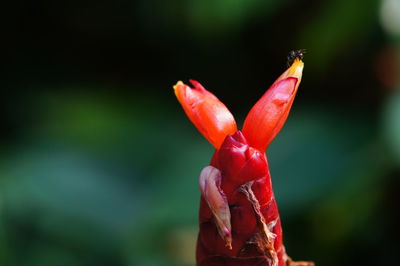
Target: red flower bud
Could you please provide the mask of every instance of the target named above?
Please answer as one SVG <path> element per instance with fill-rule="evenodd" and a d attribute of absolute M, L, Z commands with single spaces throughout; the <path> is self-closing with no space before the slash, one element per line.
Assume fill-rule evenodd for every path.
<path fill-rule="evenodd" d="M 261 152 L 249 146 L 241 131 L 237 131 L 234 135 L 227 136 L 220 148 L 218 152 L 218 166 L 224 174 L 225 178 L 229 178 L 230 182 L 240 185 L 252 180 L 255 180 L 265 175 L 268 168 L 268 164 L 265 155 Z"/>
<path fill-rule="evenodd" d="M 174 87 L 176 96 L 190 119 L 199 130 L 216 149 L 210 165 L 205 167 L 201 173 L 199 179 L 201 194 L 199 219 L 200 227 L 196 254 L 197 266 L 224 265 L 242 265 L 286 266 L 289 260 L 282 242 L 282 232 L 279 214 L 272 188 L 267 158 L 264 151 L 282 127 L 288 115 L 301 80 L 303 63 L 297 58 L 289 69 L 285 71 L 255 105 L 246 117 L 242 131 L 237 131 L 236 124 L 233 117 L 226 107 L 212 94 L 204 89 L 198 82 L 192 81 L 194 90 L 179 81 Z M 301 265 L 313 265 L 304 263 Z"/>

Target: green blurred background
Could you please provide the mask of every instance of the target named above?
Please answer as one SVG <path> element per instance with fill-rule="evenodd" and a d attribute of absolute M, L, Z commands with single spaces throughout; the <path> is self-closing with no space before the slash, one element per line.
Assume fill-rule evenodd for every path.
<path fill-rule="evenodd" d="M 287 52 L 294 49 L 307 49 L 303 81 L 286 125 L 267 151 L 277 200 L 280 208 L 287 251 L 294 259 L 314 260 L 319 265 L 395 265 L 399 248 L 400 122 L 400 0 L 348 0 L 326 1 L 263 0 L 77 1 L 32 1 L 20 0 L 4 3 L 1 60 L 3 64 L 0 97 L 1 136 L 0 165 L 0 265 L 9 266 L 111 266 L 194 265 L 194 252 L 197 229 L 197 211 L 200 195 L 197 183 L 198 173 L 210 160 L 213 150 L 186 118 L 173 93 L 172 86 L 178 80 L 197 79 L 226 103 L 241 125 L 246 113 L 269 86 L 285 69 Z"/>

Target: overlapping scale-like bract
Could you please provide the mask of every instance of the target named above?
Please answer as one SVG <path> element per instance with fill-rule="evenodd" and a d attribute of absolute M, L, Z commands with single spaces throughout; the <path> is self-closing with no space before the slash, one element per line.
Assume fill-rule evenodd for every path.
<path fill-rule="evenodd" d="M 200 212 L 200 230 L 197 251 L 197 257 L 198 265 L 285 265 L 276 263 L 284 261 L 284 249 L 282 245 L 282 237 L 279 216 L 271 185 L 267 159 L 265 153 L 250 147 L 242 133 L 238 131 L 233 135 L 227 136 L 220 149 L 215 152 L 210 165 L 221 170 L 222 176 L 220 187 L 228 200 L 231 214 L 232 249 L 226 248 L 225 240 L 221 238 L 215 225 L 215 217 L 208 210 L 206 199 L 202 196 Z M 254 198 L 249 199 L 247 193 L 253 193 Z M 223 261 L 228 264 L 217 264 Z M 269 247 L 267 242 L 271 242 Z M 263 231 L 266 227 L 267 231 Z"/>

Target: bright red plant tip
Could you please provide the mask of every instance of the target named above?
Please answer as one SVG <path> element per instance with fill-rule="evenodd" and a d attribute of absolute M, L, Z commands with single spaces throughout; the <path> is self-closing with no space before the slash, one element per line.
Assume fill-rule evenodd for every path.
<path fill-rule="evenodd" d="M 283 245 L 281 224 L 279 214 L 272 187 L 270 173 L 267 158 L 264 151 L 282 127 L 288 115 L 301 80 L 303 65 L 301 60 L 295 59 L 291 67 L 282 74 L 251 110 L 246 118 L 242 132 L 237 130 L 234 118 L 225 106 L 212 94 L 206 90 L 197 82 L 191 81 L 195 88 L 193 89 L 181 82 L 174 86 L 176 96 L 192 122 L 216 149 L 209 166 L 204 167 L 199 176 L 199 183 L 201 194 L 199 217 L 200 228 L 197 245 L 196 256 L 197 266 L 217 266 L 221 265 L 232 266 L 312 266 L 310 262 L 293 262 L 287 255 Z"/>
<path fill-rule="evenodd" d="M 251 146 L 263 152 L 281 129 L 287 118 L 296 94 L 301 79 L 303 64 L 298 58 L 289 69 L 269 88 L 258 102 L 254 106 L 246 117 L 243 128 L 243 133 Z"/>
<path fill-rule="evenodd" d="M 232 115 L 223 103 L 218 100 L 218 98 L 208 91 L 197 81 L 190 80 L 194 87 L 193 89 L 180 81 L 174 86 L 175 93 L 185 112 L 192 122 L 200 132 L 214 147 L 218 149 L 224 140 L 226 136 L 232 134 L 237 131 L 236 123 Z"/>
<path fill-rule="evenodd" d="M 271 87 L 256 104 L 251 110 L 245 120 L 243 128 L 243 133 L 250 144 L 255 148 L 263 152 L 277 134 L 279 132 L 287 118 L 291 106 L 294 98 L 295 88 L 297 82 L 297 78 L 287 78 L 274 83 Z"/>

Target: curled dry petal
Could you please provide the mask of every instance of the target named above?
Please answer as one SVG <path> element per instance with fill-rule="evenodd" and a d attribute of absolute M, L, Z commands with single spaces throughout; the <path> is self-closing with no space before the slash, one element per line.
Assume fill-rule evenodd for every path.
<path fill-rule="evenodd" d="M 212 166 L 206 166 L 201 172 L 199 179 L 199 183 L 201 192 L 203 197 L 209 206 L 214 216 L 217 228 L 220 235 L 225 241 L 227 247 L 232 249 L 231 222 L 231 216 L 229 207 L 227 199 L 220 187 L 221 179 L 221 172 L 216 168 Z"/>
<path fill-rule="evenodd" d="M 254 106 L 246 117 L 242 131 L 247 140 L 249 145 L 263 152 L 281 129 L 287 118 L 299 85 L 301 80 L 303 66 L 303 62 L 297 58 L 290 68 L 284 72 L 266 92 L 258 102 Z"/>
<path fill-rule="evenodd" d="M 215 96 L 204 88 L 201 84 L 196 81 L 190 80 L 194 87 L 192 88 L 180 81 L 173 87 L 177 98 L 189 118 L 196 127 L 201 133 L 214 147 L 218 149 L 227 135 L 232 134 L 237 131 L 236 123 L 232 115 L 224 104 Z"/>

